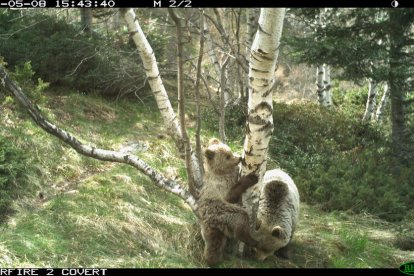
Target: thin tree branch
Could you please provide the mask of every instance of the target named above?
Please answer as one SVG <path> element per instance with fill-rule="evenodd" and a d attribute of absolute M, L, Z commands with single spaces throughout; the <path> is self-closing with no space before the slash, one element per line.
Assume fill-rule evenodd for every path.
<path fill-rule="evenodd" d="M 179 117 L 182 136 L 183 141 L 185 149 L 185 154 L 186 168 L 188 176 L 188 183 L 190 192 L 195 198 L 199 198 L 199 192 L 195 183 L 195 181 L 193 169 L 193 165 L 191 161 L 191 152 L 190 141 L 187 132 L 185 124 L 185 106 L 184 83 L 184 79 L 183 75 L 184 71 L 183 64 L 183 42 L 182 27 L 181 22 L 174 10 L 170 8 L 168 12 L 170 16 L 174 22 L 176 27 L 177 39 L 177 64 L 178 72 L 177 77 L 178 89 L 178 101 Z M 196 163 L 199 164 L 199 162 Z"/>
<path fill-rule="evenodd" d="M 201 32 L 200 35 L 199 49 L 199 53 L 197 62 L 195 87 L 196 105 L 196 155 L 199 162 L 199 166 L 203 174 L 204 173 L 203 166 L 203 158 L 201 150 L 201 141 L 200 137 L 201 131 L 201 118 L 200 95 L 200 87 L 201 69 L 203 56 L 204 46 L 204 32 Z M 204 11 L 200 8 L 200 25 L 204 27 Z"/>

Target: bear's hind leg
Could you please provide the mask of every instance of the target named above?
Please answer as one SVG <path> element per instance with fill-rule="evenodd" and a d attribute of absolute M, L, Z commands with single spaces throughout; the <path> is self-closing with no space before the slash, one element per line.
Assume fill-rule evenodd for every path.
<path fill-rule="evenodd" d="M 238 221 L 234 225 L 234 237 L 239 240 L 251 246 L 255 247 L 258 245 L 258 241 L 251 236 L 249 221 L 247 213 L 243 212 L 244 213 L 239 213 L 239 217 Z"/>
<path fill-rule="evenodd" d="M 222 260 L 224 248 L 226 243 L 226 238 L 224 234 L 220 231 L 216 229 L 210 228 L 205 229 L 205 230 L 203 234 L 205 241 L 204 256 L 205 262 L 206 262 L 208 266 L 213 266 L 215 265 Z"/>

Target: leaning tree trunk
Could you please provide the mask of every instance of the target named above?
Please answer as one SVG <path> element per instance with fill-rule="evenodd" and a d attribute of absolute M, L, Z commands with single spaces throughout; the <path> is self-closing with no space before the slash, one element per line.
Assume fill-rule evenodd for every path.
<path fill-rule="evenodd" d="M 241 175 L 246 175 L 250 173 L 255 173 L 259 178 L 259 183 L 248 190 L 243 196 L 243 203 L 246 207 L 254 230 L 257 213 L 258 201 L 260 194 L 260 189 L 263 176 L 266 170 L 266 161 L 269 143 L 273 130 L 273 110 L 272 91 L 275 81 L 275 72 L 285 12 L 285 8 L 262 8 L 259 20 L 259 26 L 258 31 L 252 46 L 249 70 L 249 78 L 250 82 L 248 106 L 248 117 L 246 123 L 246 134 L 242 159 Z"/>
<path fill-rule="evenodd" d="M 131 165 L 147 176 L 158 186 L 182 198 L 192 209 L 194 211 L 197 205 L 195 198 L 183 187 L 179 183 L 165 177 L 142 160 L 133 154 L 110 150 L 101 149 L 84 143 L 70 133 L 60 128 L 47 120 L 41 113 L 37 106 L 33 105 L 18 85 L 10 79 L 5 69 L 0 64 L 0 84 L 13 95 L 15 100 L 21 104 L 37 125 L 50 134 L 56 137 L 71 147 L 79 153 L 85 156 L 104 161 L 116 162 Z"/>
<path fill-rule="evenodd" d="M 376 102 L 377 88 L 377 84 L 375 80 L 369 79 L 369 89 L 368 94 L 365 111 L 363 117 L 362 121 L 365 122 L 366 122 L 370 121 L 373 116 L 375 108 Z"/>
<path fill-rule="evenodd" d="M 164 124 L 168 132 L 173 138 L 178 147 L 180 152 L 185 154 L 185 146 L 183 142 L 183 135 L 176 115 L 169 100 L 169 98 L 161 79 L 154 53 L 141 28 L 139 24 L 133 9 L 129 8 L 130 9 L 120 9 L 120 11 L 126 21 L 129 32 L 139 51 L 151 89 L 155 97 L 157 105 L 163 118 Z M 195 182 L 197 187 L 202 187 L 202 179 L 201 170 L 195 153 L 190 148 L 191 154 L 191 164 Z"/>

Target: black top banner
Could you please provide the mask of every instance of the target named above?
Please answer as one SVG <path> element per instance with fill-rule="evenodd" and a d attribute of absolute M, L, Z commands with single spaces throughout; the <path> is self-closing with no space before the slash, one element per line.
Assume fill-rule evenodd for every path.
<path fill-rule="evenodd" d="M 142 7 L 149 8 L 187 8 L 238 7 L 242 8 L 265 7 L 284 7 L 288 8 L 311 7 L 361 7 L 374 8 L 372 7 L 391 8 L 399 8 L 414 7 L 414 0 L 322 0 L 253 0 L 164 0 L 75 0 L 0 0 L 0 7 L 9 8 L 98 8 Z"/>

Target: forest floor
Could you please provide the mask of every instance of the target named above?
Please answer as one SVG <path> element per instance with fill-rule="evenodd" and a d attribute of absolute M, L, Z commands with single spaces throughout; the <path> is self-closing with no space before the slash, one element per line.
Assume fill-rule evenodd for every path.
<path fill-rule="evenodd" d="M 15 211 L 0 227 L 0 267 L 203 267 L 200 257 L 203 248 L 201 238 L 196 226 L 196 219 L 188 206 L 180 199 L 158 188 L 145 176 L 130 166 L 92 160 L 82 156 L 36 126 L 21 112 L 6 110 L 1 123 L 5 132 L 9 128 L 22 135 L 13 136 L 14 142 L 28 152 L 35 170 L 27 170 L 33 183 L 25 195 L 16 200 L 14 206 Z M 302 202 L 299 224 L 288 260 L 272 257 L 264 262 L 232 257 L 224 261 L 219 267 L 314 268 L 368 268 L 385 267 L 398 268 L 402 263 L 414 260 L 414 251 L 398 249 L 398 239 L 401 226 L 381 220 L 367 214 L 357 215 L 344 212 L 325 212 Z M 161 119 L 154 103 L 143 104 L 137 100 L 111 101 L 73 93 L 69 95 L 49 95 L 49 101 L 42 109 L 47 117 L 85 142 L 104 148 L 129 150 L 169 177 L 185 178 L 184 162 L 178 158 L 173 143 L 163 134 Z M 203 129 L 203 143 L 215 134 Z M 240 151 L 242 145 L 233 145 L 234 149 Z"/>

